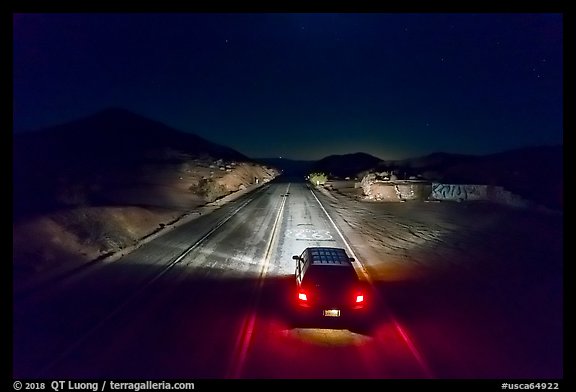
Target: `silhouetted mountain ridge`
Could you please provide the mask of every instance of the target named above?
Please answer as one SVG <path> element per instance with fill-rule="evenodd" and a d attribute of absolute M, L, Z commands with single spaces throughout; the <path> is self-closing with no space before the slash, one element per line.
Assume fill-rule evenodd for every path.
<path fill-rule="evenodd" d="M 476 160 L 480 157 L 478 155 L 458 154 L 454 153 L 436 152 L 427 155 L 400 160 L 383 161 L 385 165 L 392 166 L 390 165 L 406 168 L 421 169 L 419 168 L 432 169 L 443 169 L 452 165 L 464 162 L 471 162 Z"/>
<path fill-rule="evenodd" d="M 282 158 L 260 158 L 256 160 L 265 165 L 276 168 L 282 170 L 284 176 L 292 176 L 299 177 L 307 175 L 311 170 L 312 166 L 316 161 L 297 160 Z"/>
<path fill-rule="evenodd" d="M 218 160 L 242 162 L 253 162 L 250 158 L 228 147 L 216 144 L 191 133 L 183 132 L 159 122 L 120 108 L 108 108 L 92 115 L 70 122 L 34 131 L 13 134 L 13 180 L 14 209 L 19 211 L 46 210 L 54 207 L 53 198 L 63 189 L 98 187 L 107 179 L 115 178 L 120 172 L 129 178 L 131 172 L 135 175 L 146 171 L 146 165 L 178 164 L 197 158 L 212 162 Z"/>
<path fill-rule="evenodd" d="M 400 160 L 384 160 L 362 153 L 329 156 L 314 163 L 313 169 L 327 173 L 340 178 L 348 177 L 360 179 L 369 172 L 393 171 L 401 180 L 413 176 L 434 182 L 457 184 L 481 184 L 502 186 L 510 191 L 542 204 L 557 208 L 563 207 L 563 145 L 553 145 L 551 146 L 534 146 L 521 148 L 485 155 L 472 155 L 438 152 L 418 157 Z"/>
<path fill-rule="evenodd" d="M 191 133 L 183 132 L 161 123 L 120 108 L 108 108 L 93 115 L 67 123 L 31 132 L 15 134 L 13 147 L 16 166 L 41 164 L 60 169 L 72 170 L 73 167 L 67 165 L 96 167 L 100 165 L 137 162 L 161 155 L 163 151 L 172 150 L 192 155 L 209 155 L 216 159 L 251 161 L 248 157 L 230 148 L 216 144 Z"/>
<path fill-rule="evenodd" d="M 382 159 L 366 153 L 360 152 L 355 153 L 339 155 L 330 155 L 313 163 L 311 167 L 311 171 L 325 172 L 333 176 L 342 177 L 354 177 L 359 173 L 373 168 L 382 162 Z"/>

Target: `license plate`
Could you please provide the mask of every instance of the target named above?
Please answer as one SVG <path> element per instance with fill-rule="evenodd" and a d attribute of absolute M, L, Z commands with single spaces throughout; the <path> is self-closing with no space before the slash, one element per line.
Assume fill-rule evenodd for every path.
<path fill-rule="evenodd" d="M 330 310 L 325 310 L 323 311 L 323 315 L 326 317 L 340 317 L 340 310 L 338 309 L 328 309 Z"/>

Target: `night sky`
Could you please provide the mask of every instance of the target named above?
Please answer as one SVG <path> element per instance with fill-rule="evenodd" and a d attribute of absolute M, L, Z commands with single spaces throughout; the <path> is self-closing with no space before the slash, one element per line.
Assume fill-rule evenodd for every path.
<path fill-rule="evenodd" d="M 158 13 L 122 14 L 106 13 L 62 14 L 13 14 L 13 77 L 14 131 L 32 130 L 71 121 L 115 105 L 235 149 L 253 158 L 278 157 L 315 160 L 333 154 L 366 152 L 383 159 L 402 159 L 438 152 L 487 154 L 521 147 L 562 143 L 563 14 L 543 13 L 422 14 L 328 13 L 251 13 L 215 14 L 187 13 L 164 14 Z"/>

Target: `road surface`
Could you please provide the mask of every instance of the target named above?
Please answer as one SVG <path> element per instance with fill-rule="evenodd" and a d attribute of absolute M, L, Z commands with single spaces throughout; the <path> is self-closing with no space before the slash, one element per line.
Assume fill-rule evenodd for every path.
<path fill-rule="evenodd" d="M 116 261 L 97 265 L 44 289 L 14 297 L 14 323 L 13 374 L 14 378 L 189 379 L 353 378 L 358 379 L 532 378 L 561 379 L 562 375 L 562 284 L 561 219 L 549 218 L 533 234 L 542 239 L 560 237 L 558 242 L 526 245 L 534 257 L 524 260 L 523 242 L 533 237 L 521 235 L 512 246 L 509 238 L 488 236 L 469 222 L 474 214 L 486 217 L 484 205 L 479 207 L 448 203 L 397 203 L 393 206 L 358 204 L 358 215 L 371 215 L 370 208 L 386 218 L 373 221 L 361 230 L 354 221 L 355 212 L 346 209 L 333 198 L 309 188 L 305 183 L 284 181 L 279 178 L 206 215 L 178 227 Z M 371 282 L 378 297 L 374 320 L 369 331 L 330 325 L 294 326 L 290 319 L 295 255 L 307 246 L 334 246 L 346 248 L 358 260 L 358 273 Z M 386 260 L 392 245 L 367 242 L 367 227 L 387 238 L 399 237 L 399 225 L 413 233 L 438 233 L 438 225 L 449 226 L 460 237 L 436 242 L 427 252 L 425 239 L 400 246 L 393 252 L 411 258 L 415 242 L 420 245 L 419 254 L 449 255 L 450 273 L 423 280 L 434 266 L 416 261 L 412 270 L 422 269 L 419 279 L 386 279 L 378 265 Z M 492 258 L 482 279 L 470 278 L 469 252 L 476 246 L 499 249 L 497 264 Z M 545 265 L 534 265 L 537 257 Z M 518 268 L 525 272 L 514 275 Z"/>

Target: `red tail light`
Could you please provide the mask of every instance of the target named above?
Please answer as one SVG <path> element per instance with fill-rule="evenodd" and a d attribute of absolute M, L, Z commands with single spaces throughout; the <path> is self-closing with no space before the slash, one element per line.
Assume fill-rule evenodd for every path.
<path fill-rule="evenodd" d="M 301 291 L 299 291 L 298 294 L 298 299 L 301 301 L 307 301 L 308 299 L 306 293 L 305 293 Z"/>
<path fill-rule="evenodd" d="M 360 303 L 364 302 L 364 295 L 362 294 L 358 294 L 357 293 L 356 298 L 355 302 L 357 303 Z"/>

